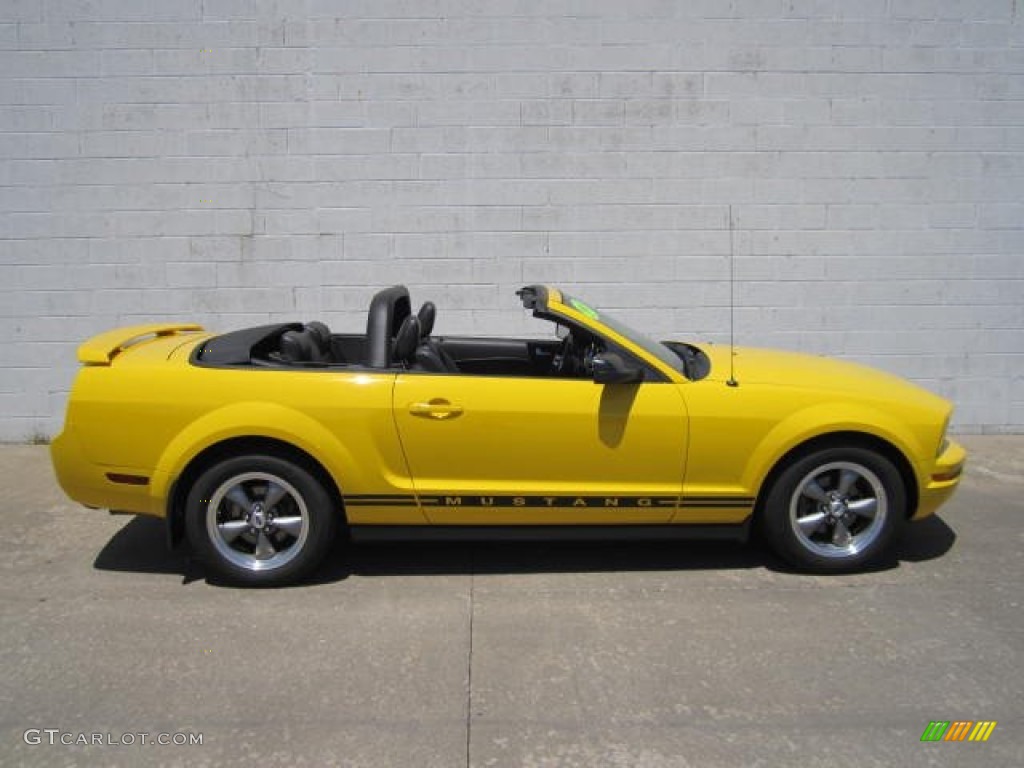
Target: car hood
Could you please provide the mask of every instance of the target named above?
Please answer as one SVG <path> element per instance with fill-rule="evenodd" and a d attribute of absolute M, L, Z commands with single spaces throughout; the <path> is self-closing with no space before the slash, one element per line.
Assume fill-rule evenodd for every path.
<path fill-rule="evenodd" d="M 772 349 L 745 347 L 736 347 L 734 361 L 735 378 L 741 384 L 764 384 L 851 393 L 884 399 L 905 398 L 932 399 L 937 407 L 945 402 L 942 398 L 898 376 L 856 363 L 825 357 Z M 729 346 L 699 345 L 712 361 L 710 379 L 725 381 L 730 376 Z"/>

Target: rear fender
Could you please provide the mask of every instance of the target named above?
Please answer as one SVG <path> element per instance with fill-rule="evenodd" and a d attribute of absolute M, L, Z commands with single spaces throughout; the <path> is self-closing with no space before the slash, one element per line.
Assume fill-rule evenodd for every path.
<path fill-rule="evenodd" d="M 323 466 L 338 488 L 342 488 L 342 478 L 358 485 L 362 472 L 351 453 L 341 441 L 321 424 L 307 415 L 288 407 L 265 402 L 241 402 L 226 406 L 209 413 L 192 423 L 171 441 L 161 456 L 151 479 L 150 488 L 154 509 L 166 510 L 172 484 L 194 457 L 213 445 L 233 438 L 250 437 L 272 438 L 295 446 L 311 456 Z"/>

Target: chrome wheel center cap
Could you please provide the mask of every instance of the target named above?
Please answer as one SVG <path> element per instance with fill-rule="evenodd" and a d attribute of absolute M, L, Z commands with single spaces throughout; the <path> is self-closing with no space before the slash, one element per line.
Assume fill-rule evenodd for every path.
<path fill-rule="evenodd" d="M 841 498 L 833 497 L 826 503 L 826 514 L 833 519 L 837 519 L 843 516 L 847 510 L 847 505 Z"/>
<path fill-rule="evenodd" d="M 266 526 L 266 512 L 262 502 L 254 502 L 251 507 L 248 521 L 251 526 L 261 531 Z"/>

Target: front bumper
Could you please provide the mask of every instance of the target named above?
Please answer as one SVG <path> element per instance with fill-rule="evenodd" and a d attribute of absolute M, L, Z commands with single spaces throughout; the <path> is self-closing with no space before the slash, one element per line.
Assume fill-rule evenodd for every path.
<path fill-rule="evenodd" d="M 921 485 L 917 510 L 912 519 L 919 520 L 934 514 L 937 509 L 950 498 L 959 485 L 966 459 L 966 451 L 960 444 L 949 439 L 944 449 L 934 461 L 927 474 L 926 481 Z"/>

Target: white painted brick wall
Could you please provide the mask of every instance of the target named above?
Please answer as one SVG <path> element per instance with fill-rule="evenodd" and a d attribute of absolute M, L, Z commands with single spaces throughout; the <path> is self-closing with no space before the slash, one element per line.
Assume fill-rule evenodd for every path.
<path fill-rule="evenodd" d="M 959 428 L 1010 431 L 1024 428 L 1024 26 L 1015 0 L 345 0 L 1 0 L 0 22 L 0 330 L 7 341 L 0 365 L 0 439 L 15 440 L 58 430 L 79 340 L 111 326 L 153 320 L 198 320 L 221 330 L 279 318 L 323 319 L 337 327 L 359 329 L 372 291 L 398 280 L 440 305 L 439 332 L 518 333 L 528 327 L 512 291 L 527 281 L 559 282 L 653 331 L 727 339 L 727 205 L 735 206 L 738 339 L 855 359 L 903 374 L 955 399 Z"/>

